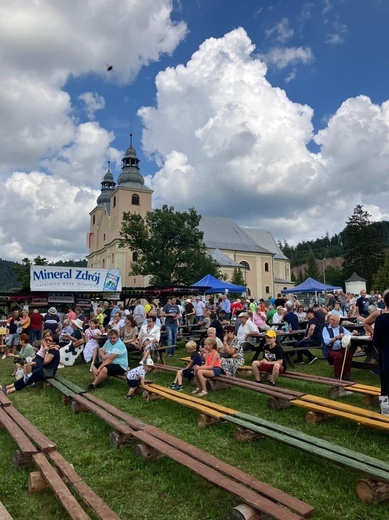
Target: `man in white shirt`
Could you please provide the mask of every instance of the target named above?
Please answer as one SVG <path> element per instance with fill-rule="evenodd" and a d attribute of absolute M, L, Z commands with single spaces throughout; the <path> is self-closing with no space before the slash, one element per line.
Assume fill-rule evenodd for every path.
<path fill-rule="evenodd" d="M 197 323 L 203 321 L 204 317 L 205 305 L 206 304 L 202 301 L 200 296 L 196 296 L 196 300 L 193 304 L 195 311 L 195 323 Z"/>
<path fill-rule="evenodd" d="M 146 313 L 145 309 L 141 304 L 139 298 L 135 303 L 136 305 L 133 312 L 133 316 L 138 328 L 142 328 L 141 327 L 146 318 Z"/>
<path fill-rule="evenodd" d="M 242 347 L 244 351 L 251 349 L 255 345 L 256 341 L 255 337 L 259 335 L 259 330 L 257 326 L 248 318 L 248 314 L 243 312 L 239 314 L 239 319 L 241 322 L 237 332 L 237 338 L 239 343 Z"/>

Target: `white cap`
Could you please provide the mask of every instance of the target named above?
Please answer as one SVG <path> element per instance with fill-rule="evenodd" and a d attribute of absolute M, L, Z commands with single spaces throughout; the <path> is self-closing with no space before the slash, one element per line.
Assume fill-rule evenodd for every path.
<path fill-rule="evenodd" d="M 154 363 L 152 359 L 151 358 L 147 358 L 144 362 L 144 365 L 149 366 L 154 366 Z"/>

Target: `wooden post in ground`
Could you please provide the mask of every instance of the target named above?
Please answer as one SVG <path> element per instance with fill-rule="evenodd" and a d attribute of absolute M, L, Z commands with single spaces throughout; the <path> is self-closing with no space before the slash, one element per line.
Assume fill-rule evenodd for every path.
<path fill-rule="evenodd" d="M 389 486 L 388 484 L 370 479 L 360 479 L 356 485 L 355 490 L 359 498 L 364 502 L 370 504 L 375 503 L 373 502 L 379 503 L 389 499 Z"/>
<path fill-rule="evenodd" d="M 230 520 L 269 520 L 272 518 L 266 514 L 256 510 L 250 506 L 246 504 L 242 504 L 235 507 L 231 510 L 230 516 Z"/>
<path fill-rule="evenodd" d="M 159 452 L 155 449 L 145 444 L 141 443 L 142 444 L 138 444 L 135 448 L 135 455 L 147 462 L 150 462 L 155 460 L 161 457 L 162 456 L 160 452 Z"/>

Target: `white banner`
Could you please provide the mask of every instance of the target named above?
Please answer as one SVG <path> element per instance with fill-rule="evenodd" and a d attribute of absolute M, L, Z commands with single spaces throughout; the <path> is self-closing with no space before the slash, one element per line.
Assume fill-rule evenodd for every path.
<path fill-rule="evenodd" d="M 121 277 L 121 271 L 118 269 L 101 269 L 83 268 L 67 267 L 41 266 L 33 265 L 30 271 L 30 285 L 31 291 L 47 291 L 90 292 L 112 292 L 116 291 L 120 292 L 122 290 Z"/>

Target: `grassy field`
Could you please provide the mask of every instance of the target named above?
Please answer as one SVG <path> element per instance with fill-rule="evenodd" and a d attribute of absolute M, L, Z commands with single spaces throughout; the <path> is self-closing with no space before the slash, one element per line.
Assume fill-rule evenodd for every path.
<path fill-rule="evenodd" d="M 239 504 L 238 500 L 165 457 L 148 464 L 135 457 L 132 446 L 119 449 L 110 448 L 108 437 L 111 429 L 99 418 L 89 413 L 72 414 L 70 407 L 62 404 L 58 390 L 51 388 L 45 390 L 40 384 L 35 388 L 15 393 L 11 397 L 14 406 L 56 443 L 60 452 L 95 491 L 124 520 L 134 519 L 225 520 L 233 506 Z M 104 388 L 96 391 L 95 395 L 138 418 L 195 445 L 262 480 L 314 506 L 316 520 L 348 519 L 353 520 L 386 520 L 389 516 L 389 504 L 366 505 L 359 500 L 354 491 L 359 475 L 329 463 L 314 456 L 276 442 L 269 438 L 246 443 L 239 443 L 233 439 L 233 424 L 219 423 L 204 430 L 197 427 L 197 413 L 166 400 L 159 400 L 146 403 L 138 395 L 128 402 L 124 398 L 127 388 L 124 381 L 110 379 Z M 389 449 L 388 434 L 379 430 L 363 428 L 354 423 L 334 418 L 318 425 L 305 424 L 305 411 L 294 406 L 276 413 L 268 409 L 265 396 L 242 389 L 232 388 L 208 395 L 206 399 L 285 425 L 385 461 L 389 462 Z M 30 496 L 27 490 L 28 469 L 16 469 L 12 463 L 15 445 L 6 430 L 0 430 L 0 498 L 15 520 L 60 520 L 68 518 L 50 490 Z M 88 366 L 80 362 L 73 367 L 62 369 L 59 374 L 84 387 L 92 380 Z M 326 397 L 329 388 L 281 378 L 278 385 Z M 315 364 L 300 366 L 295 370 L 331 376 L 332 368 L 324 360 L 318 360 Z M 378 378 L 367 371 L 353 370 L 353 379 L 359 382 L 379 386 Z M 8 359 L 0 362 L 0 381 L 3 385 L 11 381 L 12 362 Z M 156 383 L 168 386 L 172 381 L 172 374 L 159 372 L 151 376 Z M 177 355 L 168 359 L 172 365 L 182 366 L 179 357 L 187 354 L 182 346 Z M 361 397 L 357 395 L 344 398 L 347 403 L 361 405 Z"/>

